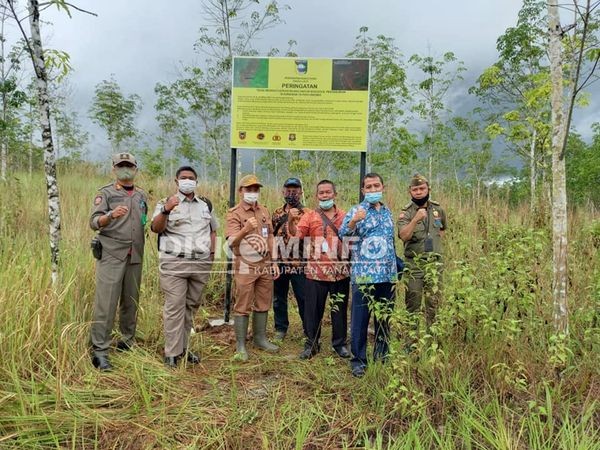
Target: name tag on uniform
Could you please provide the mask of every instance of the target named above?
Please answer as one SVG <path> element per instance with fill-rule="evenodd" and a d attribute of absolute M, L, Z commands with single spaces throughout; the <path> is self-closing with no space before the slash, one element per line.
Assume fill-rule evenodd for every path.
<path fill-rule="evenodd" d="M 262 225 L 262 236 L 263 238 L 267 238 L 268 236 L 268 226 L 264 225 L 263 227 Z"/>
<path fill-rule="evenodd" d="M 329 252 L 329 248 L 328 244 L 326 240 L 325 239 L 322 243 L 322 253 L 327 253 Z"/>

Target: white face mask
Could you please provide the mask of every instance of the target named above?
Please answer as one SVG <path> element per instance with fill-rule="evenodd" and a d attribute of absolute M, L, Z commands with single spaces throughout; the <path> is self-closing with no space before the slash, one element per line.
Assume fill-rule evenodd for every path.
<path fill-rule="evenodd" d="M 259 197 L 259 193 L 257 192 L 245 192 L 243 195 L 243 199 L 246 203 L 251 204 L 253 204 L 258 201 Z"/>
<path fill-rule="evenodd" d="M 197 182 L 196 180 L 188 179 L 180 179 L 182 180 L 178 180 L 179 191 L 184 194 L 189 194 L 193 192 L 197 186 Z"/>

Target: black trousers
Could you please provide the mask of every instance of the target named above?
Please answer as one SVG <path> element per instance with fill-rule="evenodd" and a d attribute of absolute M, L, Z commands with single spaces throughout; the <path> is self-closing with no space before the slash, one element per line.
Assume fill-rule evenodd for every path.
<path fill-rule="evenodd" d="M 274 281 L 273 302 L 274 318 L 275 330 L 286 333 L 289 327 L 288 304 L 288 297 L 290 286 L 291 285 L 298 305 L 298 309 L 302 324 L 304 333 L 306 336 L 306 331 L 304 315 L 304 308 L 306 293 L 305 283 L 307 281 L 303 271 L 296 273 L 287 271 L 285 265 L 280 265 L 281 274 L 279 278 Z"/>
<path fill-rule="evenodd" d="M 321 333 L 321 324 L 328 296 L 330 300 L 330 304 L 332 328 L 332 348 L 338 349 L 347 344 L 347 315 L 350 279 L 347 278 L 342 280 L 333 282 L 327 281 L 306 280 L 306 294 L 305 301 L 304 316 L 307 334 L 307 340 L 306 345 L 311 346 L 318 345 Z"/>

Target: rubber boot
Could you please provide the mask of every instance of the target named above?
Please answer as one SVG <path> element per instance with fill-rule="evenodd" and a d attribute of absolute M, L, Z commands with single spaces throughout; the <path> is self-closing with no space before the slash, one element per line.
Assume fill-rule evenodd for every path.
<path fill-rule="evenodd" d="M 253 341 L 254 345 L 261 349 L 271 352 L 277 352 L 279 349 L 279 347 L 269 342 L 266 336 L 266 330 L 267 324 L 268 312 L 253 312 Z"/>
<path fill-rule="evenodd" d="M 236 339 L 236 352 L 234 356 L 234 359 L 242 361 L 248 361 L 248 354 L 246 348 L 246 339 L 248 328 L 249 320 L 249 316 L 234 316 L 234 327 Z"/>

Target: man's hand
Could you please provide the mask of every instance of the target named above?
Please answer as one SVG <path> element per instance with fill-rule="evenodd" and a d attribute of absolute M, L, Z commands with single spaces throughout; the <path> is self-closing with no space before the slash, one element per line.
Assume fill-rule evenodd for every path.
<path fill-rule="evenodd" d="M 418 209 L 413 219 L 416 223 L 423 221 L 428 215 L 427 211 L 425 208 L 422 208 Z"/>
<path fill-rule="evenodd" d="M 280 270 L 278 264 L 274 263 L 273 262 L 272 267 L 273 279 L 275 280 L 279 278 L 280 274 Z"/>
<path fill-rule="evenodd" d="M 124 205 L 119 205 L 111 212 L 110 217 L 113 219 L 117 219 L 127 214 L 128 210 L 128 207 Z"/>
<path fill-rule="evenodd" d="M 366 215 L 366 211 L 364 208 L 360 207 L 358 207 L 356 211 L 351 220 L 354 224 L 355 224 L 365 219 Z"/>
<path fill-rule="evenodd" d="M 179 205 L 180 201 L 178 196 L 176 195 L 172 195 L 174 196 L 169 197 L 167 201 L 164 206 L 164 208 L 167 212 L 171 212 L 175 207 Z"/>
<path fill-rule="evenodd" d="M 256 218 L 254 217 L 250 217 L 246 222 L 243 228 L 244 232 L 247 234 L 257 229 L 258 227 L 258 222 Z"/>
<path fill-rule="evenodd" d="M 288 213 L 289 220 L 293 222 L 296 222 L 300 220 L 301 215 L 299 209 L 295 208 L 291 208 Z"/>

